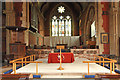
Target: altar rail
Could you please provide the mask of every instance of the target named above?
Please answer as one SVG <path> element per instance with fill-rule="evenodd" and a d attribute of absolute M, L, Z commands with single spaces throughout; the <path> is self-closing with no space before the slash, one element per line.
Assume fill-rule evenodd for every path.
<path fill-rule="evenodd" d="M 71 53 L 78 54 L 99 54 L 99 49 L 71 49 Z"/>
<path fill-rule="evenodd" d="M 94 61 L 83 61 L 83 63 L 88 63 L 88 75 L 90 73 L 89 70 L 89 63 L 100 63 L 98 64 L 103 63 L 103 68 L 104 66 L 105 63 L 110 63 L 110 74 L 112 74 L 112 67 L 113 67 L 113 71 L 115 71 L 115 69 L 114 65 L 117 61 L 112 59 L 106 58 L 105 58 L 101 56 L 94 55 Z M 95 61 L 97 57 L 98 60 L 99 58 L 99 61 Z M 109 61 L 104 61 L 107 60 Z M 113 63 L 113 66 L 112 65 Z"/>
<path fill-rule="evenodd" d="M 41 57 L 45 57 L 45 54 L 54 53 L 54 49 L 27 49 L 27 52 L 33 54 L 33 53 L 39 56 L 39 59 Z"/>
<path fill-rule="evenodd" d="M 27 57 L 20 58 L 10 61 L 10 63 L 13 63 L 17 61 L 22 61 L 22 62 L 27 60 L 29 57 L 30 61 L 34 61 L 36 56 L 35 55 L 31 55 L 29 56 L 25 56 Z M 23 67 L 23 64 L 22 65 Z"/>
<path fill-rule="evenodd" d="M 22 65 L 23 68 L 23 64 L 24 62 L 26 66 L 26 63 L 36 63 L 36 75 L 38 75 L 38 63 L 42 63 L 42 61 L 35 61 L 35 55 L 31 55 L 29 56 L 28 56 L 21 58 L 10 61 L 10 63 L 13 63 L 13 70 L 15 75 L 16 73 L 16 65 L 17 63 L 21 63 Z M 27 60 L 28 57 L 30 61 L 26 61 Z M 26 60 L 24 61 L 22 60 Z"/>

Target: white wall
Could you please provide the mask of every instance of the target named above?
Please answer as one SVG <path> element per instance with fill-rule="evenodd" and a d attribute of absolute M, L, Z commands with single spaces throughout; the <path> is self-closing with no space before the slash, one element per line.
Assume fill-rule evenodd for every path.
<path fill-rule="evenodd" d="M 44 45 L 54 47 L 57 45 L 55 44 L 67 44 L 68 47 L 75 46 L 80 46 L 79 37 L 80 36 L 64 36 L 66 37 L 61 36 L 57 37 L 58 36 L 54 37 L 56 36 L 52 37 L 44 37 Z"/>

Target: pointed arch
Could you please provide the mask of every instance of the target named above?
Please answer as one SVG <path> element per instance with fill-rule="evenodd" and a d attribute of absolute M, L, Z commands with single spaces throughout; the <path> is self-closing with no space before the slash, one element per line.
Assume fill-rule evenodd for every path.
<path fill-rule="evenodd" d="M 58 4 L 51 10 L 49 20 L 50 18 L 51 23 L 50 21 L 51 26 L 50 24 L 50 30 L 51 34 L 49 35 L 54 36 L 71 36 L 72 30 L 72 23 L 73 25 L 72 20 L 73 16 L 72 11 L 65 3 L 60 3 Z M 62 6 L 65 8 L 65 12 L 61 14 L 61 13 L 58 12 L 58 7 L 59 7 Z M 56 16 L 58 18 L 56 20 L 53 20 L 53 16 Z M 70 19 L 66 19 L 67 16 L 70 16 Z M 61 19 L 58 17 L 63 16 L 63 19 Z"/>
<path fill-rule="evenodd" d="M 86 19 L 85 18 L 86 21 L 85 22 L 86 26 L 84 28 L 84 33 L 85 35 L 84 36 L 86 37 L 84 37 L 86 41 L 91 39 L 91 26 L 92 24 L 95 20 L 95 5 L 94 4 L 90 4 L 88 7 Z"/>

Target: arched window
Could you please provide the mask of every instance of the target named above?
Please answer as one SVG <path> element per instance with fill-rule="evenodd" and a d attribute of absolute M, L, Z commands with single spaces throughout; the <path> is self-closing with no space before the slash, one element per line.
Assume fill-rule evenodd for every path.
<path fill-rule="evenodd" d="M 91 37 L 95 36 L 96 38 L 96 32 L 95 25 L 95 21 L 94 21 L 91 26 Z"/>
<path fill-rule="evenodd" d="M 64 13 L 65 10 L 63 6 L 59 6 L 61 7 L 58 7 L 58 13 L 60 13 L 60 15 L 53 15 L 51 19 L 52 29 L 52 36 L 71 36 L 71 26 L 72 28 L 71 23 L 72 25 L 71 16 L 69 15 L 65 15 L 61 13 Z"/>

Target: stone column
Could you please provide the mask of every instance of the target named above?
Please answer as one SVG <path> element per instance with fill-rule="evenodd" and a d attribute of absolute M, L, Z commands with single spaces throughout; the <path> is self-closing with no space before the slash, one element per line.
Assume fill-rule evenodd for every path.
<path fill-rule="evenodd" d="M 27 3 L 25 2 L 23 2 L 22 7 L 22 17 L 20 17 L 20 19 L 22 22 L 21 26 L 24 27 L 26 27 L 27 23 L 26 24 L 27 19 L 26 16 L 27 18 L 27 13 L 26 9 L 27 11 L 26 7 Z"/>
<path fill-rule="evenodd" d="M 119 1 L 119 8 L 118 8 L 118 21 L 120 21 L 120 1 Z M 118 28 L 119 28 L 119 31 L 118 32 L 119 34 L 118 34 L 119 35 L 119 39 L 120 39 L 120 23 L 118 22 Z M 119 45 L 119 56 L 120 56 L 120 45 Z M 120 44 L 120 43 L 119 43 Z M 120 69 L 120 68 L 119 69 Z"/>
<path fill-rule="evenodd" d="M 99 28 L 98 23 L 98 2 L 95 2 L 95 24 L 96 28 L 95 26 L 96 30 L 96 45 L 99 45 L 99 41 L 98 34 L 98 26 Z"/>
<path fill-rule="evenodd" d="M 27 19 L 26 27 L 28 28 L 25 32 L 25 42 L 28 47 L 29 43 L 29 28 L 30 24 L 29 19 L 29 2 L 27 2 L 27 11 L 26 15 Z"/>
<path fill-rule="evenodd" d="M 119 29 L 118 24 L 119 26 L 118 20 L 119 22 L 119 3 L 117 2 L 113 2 L 112 1 L 111 6 L 110 10 L 111 8 L 110 13 L 110 54 L 113 54 L 117 56 L 119 55 L 119 30 L 118 32 Z"/>
<path fill-rule="evenodd" d="M 15 26 L 15 13 L 13 7 L 13 2 L 6 2 L 6 10 L 4 12 L 6 15 L 6 26 Z M 9 53 L 10 48 L 9 50 L 9 44 L 11 41 L 11 35 L 12 31 L 8 30 L 6 30 L 6 54 L 10 54 Z"/>
<path fill-rule="evenodd" d="M 97 43 L 99 46 L 100 54 L 110 54 L 110 53 L 109 50 L 110 52 L 109 43 L 105 44 L 101 43 L 101 33 L 108 33 L 109 35 L 109 12 L 108 14 L 109 8 L 109 3 L 107 2 L 98 2 L 98 16 L 96 15 L 97 16 L 96 20 L 97 18 L 96 22 L 97 20 L 96 26 L 97 24 Z M 97 12 L 96 11 L 96 13 L 97 13 Z"/>
<path fill-rule="evenodd" d="M 115 51 L 115 55 L 118 56 L 119 54 L 119 41 L 118 28 L 119 30 L 118 25 L 118 14 L 119 16 L 118 12 L 119 8 L 119 3 L 118 2 L 114 2 L 113 9 L 113 14 L 114 22 L 113 20 L 114 24 L 113 26 L 114 28 L 114 39 Z"/>
<path fill-rule="evenodd" d="M 100 3 L 104 5 L 103 9 L 102 7 L 102 11 L 103 25 L 102 26 L 104 30 L 104 33 L 108 33 L 109 35 L 109 2 L 102 2 Z M 107 44 L 103 44 L 104 48 L 104 50 L 103 54 L 110 54 L 110 46 L 109 41 Z M 108 37 L 108 39 L 109 39 L 109 38 Z"/>
<path fill-rule="evenodd" d="M 29 42 L 29 2 L 23 2 L 22 7 L 22 11 L 23 9 L 22 13 L 22 17 L 20 19 L 22 22 L 21 26 L 24 27 L 28 28 L 25 32 L 24 30 L 24 36 L 23 34 L 24 38 L 24 44 L 25 42 L 28 47 Z"/>
<path fill-rule="evenodd" d="M 110 43 L 110 54 L 115 54 L 115 44 L 114 46 L 115 42 L 114 32 L 115 34 L 114 25 L 115 25 L 114 22 L 115 21 L 113 13 L 113 2 L 111 2 L 111 7 L 109 13 L 110 18 L 109 21 L 110 21 L 109 26 L 110 26 L 109 29 L 110 35 L 109 33 Z"/>
<path fill-rule="evenodd" d="M 97 41 L 98 39 L 97 43 L 99 46 L 99 52 L 101 55 L 103 51 L 104 53 L 104 48 L 102 43 L 101 45 L 101 37 L 100 35 L 103 31 L 104 33 L 104 30 L 102 26 L 103 24 L 102 13 L 102 9 L 104 6 L 105 5 L 101 4 L 101 2 L 98 2 L 98 13 L 97 24 L 98 22 L 97 27 L 98 25 L 97 29 L 98 33 L 97 34 Z"/>

